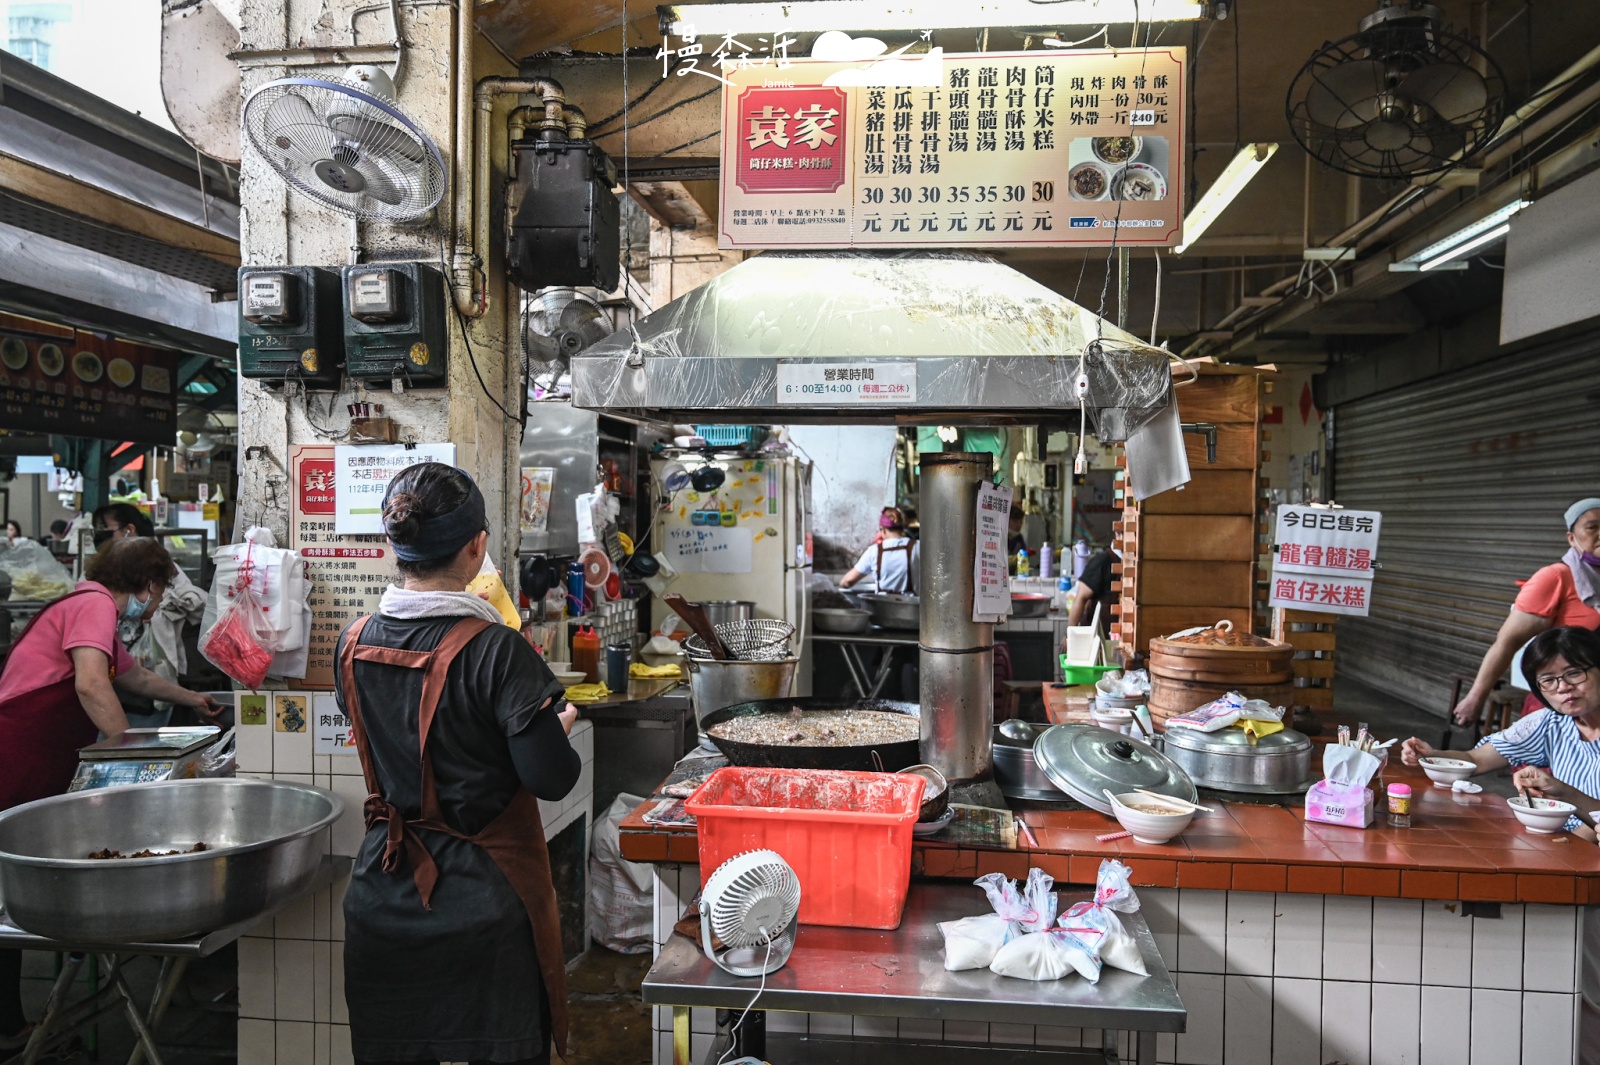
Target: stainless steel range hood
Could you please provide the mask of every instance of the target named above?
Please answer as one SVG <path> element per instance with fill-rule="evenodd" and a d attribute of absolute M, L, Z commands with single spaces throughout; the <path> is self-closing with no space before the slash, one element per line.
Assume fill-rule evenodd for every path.
<path fill-rule="evenodd" d="M 1165 405 L 1171 378 L 1166 357 L 1062 296 L 984 255 L 945 252 L 766 253 L 746 261 L 573 357 L 571 367 L 575 406 L 671 422 L 974 424 L 1035 423 L 1077 416 L 1079 356 L 1094 339 L 1139 350 L 1121 354 L 1109 372 L 1089 372 L 1089 406 L 1098 410 Z M 849 369 L 858 381 L 864 369 L 898 390 L 864 399 L 860 391 L 804 389 L 798 382 L 822 381 L 826 370 Z"/>

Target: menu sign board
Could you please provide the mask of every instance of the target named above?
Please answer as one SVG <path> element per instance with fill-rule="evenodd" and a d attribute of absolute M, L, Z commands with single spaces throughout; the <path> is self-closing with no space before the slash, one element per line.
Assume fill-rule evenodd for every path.
<path fill-rule="evenodd" d="M 723 76 L 720 248 L 1104 246 L 1165 246 L 1180 241 L 1186 117 L 1184 48 L 945 55 L 941 52 L 849 62 L 798 58 L 776 66 L 736 66 Z"/>
<path fill-rule="evenodd" d="M 312 612 L 307 667 L 302 687 L 325 690 L 332 689 L 337 639 L 350 622 L 359 616 L 375 612 L 384 589 L 393 580 L 393 566 L 385 537 L 340 535 L 335 531 L 335 447 L 324 445 L 308 445 L 292 448 L 290 466 L 292 479 L 290 545 L 306 558 L 306 575 L 312 586 L 308 602 Z"/>
<path fill-rule="evenodd" d="M 0 407 L 8 430 L 141 443 L 169 447 L 175 442 L 177 352 L 80 331 L 55 329 L 48 335 L 0 330 Z"/>
<path fill-rule="evenodd" d="M 1381 512 L 1282 504 L 1278 510 L 1275 528 L 1271 607 L 1360 616 L 1368 615 L 1381 521 Z"/>

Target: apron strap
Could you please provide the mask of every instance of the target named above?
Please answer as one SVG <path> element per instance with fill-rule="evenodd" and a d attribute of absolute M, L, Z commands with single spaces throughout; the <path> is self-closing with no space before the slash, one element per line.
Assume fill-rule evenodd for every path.
<path fill-rule="evenodd" d="M 475 637 L 488 628 L 490 623 L 480 618 L 463 618 L 450 629 L 431 654 L 425 672 L 419 710 L 418 730 L 420 759 L 422 772 L 421 797 L 421 813 L 424 820 L 443 822 L 444 817 L 438 801 L 433 769 L 427 746 L 431 730 L 450 666 L 456 658 Z"/>

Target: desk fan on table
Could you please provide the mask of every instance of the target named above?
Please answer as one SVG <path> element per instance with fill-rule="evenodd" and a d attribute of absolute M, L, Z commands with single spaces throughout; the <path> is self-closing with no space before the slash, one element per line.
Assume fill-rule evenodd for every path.
<path fill-rule="evenodd" d="M 793 870 L 781 856 L 770 850 L 754 850 L 737 855 L 720 865 L 707 882 L 699 906 L 702 945 L 708 959 L 735 976 L 764 976 L 784 966 L 793 950 L 801 888 Z M 713 947 L 713 936 L 726 948 L 719 954 Z"/>

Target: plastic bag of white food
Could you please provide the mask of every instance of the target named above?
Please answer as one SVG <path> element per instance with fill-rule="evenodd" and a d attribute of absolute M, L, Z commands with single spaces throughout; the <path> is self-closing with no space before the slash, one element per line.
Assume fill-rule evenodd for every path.
<path fill-rule="evenodd" d="M 1002 946 L 989 967 L 996 974 L 1015 978 L 1040 981 L 1061 979 L 1076 972 L 1092 983 L 1098 982 L 1102 966 L 1102 961 L 1087 949 L 1080 938 L 1067 932 L 1053 930 L 1022 935 Z"/>
<path fill-rule="evenodd" d="M 996 955 L 1007 943 L 1024 934 L 1049 929 L 1054 922 L 1057 910 L 1057 896 L 1051 889 L 1054 879 L 1038 868 L 1030 869 L 1026 886 L 1020 892 L 1015 884 L 1001 873 L 986 874 L 973 882 L 983 888 L 994 908 L 994 913 L 964 918 L 939 925 L 945 944 L 945 970 L 952 971 L 989 967 Z"/>
<path fill-rule="evenodd" d="M 1214 732 L 1232 725 L 1240 719 L 1245 701 L 1244 697 L 1236 692 L 1229 692 L 1220 698 L 1179 716 L 1168 719 L 1165 724 L 1168 729 L 1176 727 L 1189 728 L 1204 732 Z"/>
<path fill-rule="evenodd" d="M 1120 861 L 1109 859 L 1103 861 L 1098 873 L 1094 900 L 1073 904 L 1059 917 L 1058 926 L 1060 931 L 1078 938 L 1083 945 L 1096 953 L 1104 964 L 1140 975 L 1149 975 L 1136 940 L 1124 927 L 1116 912 L 1130 913 L 1139 910 L 1139 900 L 1129 882 L 1130 870 Z"/>

